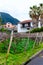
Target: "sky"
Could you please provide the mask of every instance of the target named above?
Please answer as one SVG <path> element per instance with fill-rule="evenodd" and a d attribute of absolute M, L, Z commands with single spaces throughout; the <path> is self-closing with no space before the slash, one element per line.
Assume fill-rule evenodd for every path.
<path fill-rule="evenodd" d="M 4 12 L 8 13 L 15 18 L 16 18 L 21 21 L 31 19 L 29 15 L 30 7 L 34 5 L 40 6 L 38 5 L 41 3 L 43 3 L 43 0 L 0 0 L 0 12 Z"/>

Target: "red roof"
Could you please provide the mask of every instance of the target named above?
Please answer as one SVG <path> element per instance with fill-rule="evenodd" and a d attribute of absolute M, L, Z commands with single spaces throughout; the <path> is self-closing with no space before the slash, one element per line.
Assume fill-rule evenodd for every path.
<path fill-rule="evenodd" d="M 19 23 L 23 24 L 24 22 L 24 24 L 27 23 L 29 23 L 33 21 L 31 20 L 25 20 Z"/>

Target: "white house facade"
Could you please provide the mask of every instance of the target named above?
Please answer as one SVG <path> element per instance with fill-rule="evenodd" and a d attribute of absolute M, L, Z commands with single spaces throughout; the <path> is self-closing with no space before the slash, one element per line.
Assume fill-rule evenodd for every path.
<path fill-rule="evenodd" d="M 18 22 L 17 29 L 18 33 L 22 32 L 26 32 L 33 28 L 36 28 L 36 27 L 34 27 L 33 21 L 31 20 L 27 20 L 23 21 L 19 23 Z M 41 26 L 41 21 L 39 20 L 37 24 L 39 25 L 37 27 L 40 28 L 41 28 L 42 24 Z"/>
<path fill-rule="evenodd" d="M 18 32 L 26 32 L 32 28 L 33 26 L 31 20 L 28 20 L 18 23 L 18 27 L 17 28 Z"/>

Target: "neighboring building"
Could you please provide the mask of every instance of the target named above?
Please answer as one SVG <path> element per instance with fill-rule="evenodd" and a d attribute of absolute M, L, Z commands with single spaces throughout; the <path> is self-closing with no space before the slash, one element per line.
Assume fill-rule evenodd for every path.
<path fill-rule="evenodd" d="M 26 20 L 18 23 L 18 29 L 17 27 L 18 32 L 25 32 L 29 30 L 33 27 L 32 22 L 32 20 Z"/>
<path fill-rule="evenodd" d="M 15 26 L 11 24 L 13 23 L 7 22 L 4 26 L 4 28 L 11 28 Z"/>
<path fill-rule="evenodd" d="M 11 24 L 13 23 L 8 22 L 2 26 L 5 28 L 11 30 L 12 28 L 17 31 L 16 25 Z"/>
<path fill-rule="evenodd" d="M 40 27 L 38 28 L 42 27 L 43 24 L 41 24 L 41 20 L 39 20 L 36 26 L 36 22 L 35 24 L 32 20 L 26 20 L 18 23 L 17 31 L 20 32 L 26 32 L 33 28 L 37 28 Z"/>

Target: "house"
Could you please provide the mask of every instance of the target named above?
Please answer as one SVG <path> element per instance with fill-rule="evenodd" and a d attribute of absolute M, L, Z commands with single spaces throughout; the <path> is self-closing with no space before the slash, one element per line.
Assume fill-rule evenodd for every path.
<path fill-rule="evenodd" d="M 26 20 L 18 23 L 18 27 L 17 28 L 18 32 L 25 32 L 29 30 L 33 27 L 32 22 L 32 20 Z"/>
<path fill-rule="evenodd" d="M 11 24 L 13 23 L 7 22 L 8 23 L 4 24 L 4 28 L 12 28 L 16 25 Z"/>
<path fill-rule="evenodd" d="M 18 23 L 17 31 L 20 32 L 26 32 L 33 28 L 35 28 L 39 27 L 39 29 L 42 25 L 41 24 L 41 20 L 40 20 L 36 23 L 35 23 L 31 20 L 25 20 L 23 21 Z"/>
<path fill-rule="evenodd" d="M 10 30 L 13 29 L 17 31 L 16 25 L 13 24 L 9 22 L 7 22 L 7 23 L 3 25 L 3 27 Z"/>

